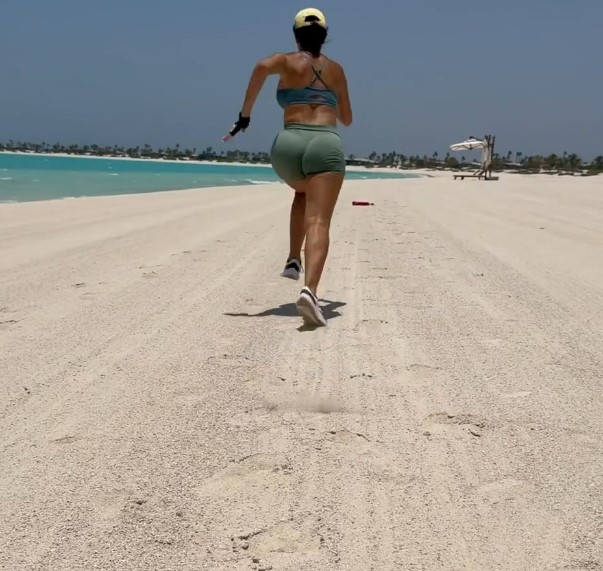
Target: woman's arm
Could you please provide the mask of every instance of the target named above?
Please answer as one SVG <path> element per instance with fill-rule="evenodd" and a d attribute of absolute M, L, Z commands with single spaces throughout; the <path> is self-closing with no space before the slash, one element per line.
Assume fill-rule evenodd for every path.
<path fill-rule="evenodd" d="M 242 117 L 250 117 L 255 102 L 268 76 L 279 73 L 284 69 L 286 61 L 286 55 L 279 53 L 270 56 L 259 61 L 255 66 L 250 79 L 241 111 Z"/>
<path fill-rule="evenodd" d="M 286 58 L 285 54 L 274 54 L 259 61 L 254 68 L 248 86 L 241 111 L 240 111 L 238 120 L 234 123 L 231 129 L 221 140 L 225 142 L 230 140 L 240 131 L 244 131 L 249 127 L 251 111 L 267 77 L 273 74 L 279 73 L 284 69 L 286 62 Z"/>
<path fill-rule="evenodd" d="M 348 89 L 347 79 L 344 71 L 342 67 L 338 65 L 337 90 L 338 101 L 337 112 L 337 116 L 339 120 L 343 125 L 348 126 L 352 123 L 353 119 L 351 106 Z"/>

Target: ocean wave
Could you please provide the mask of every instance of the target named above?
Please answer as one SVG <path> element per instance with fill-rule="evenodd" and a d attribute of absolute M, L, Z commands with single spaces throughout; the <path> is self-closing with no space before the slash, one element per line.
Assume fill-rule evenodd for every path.
<path fill-rule="evenodd" d="M 0 204 L 13 204 L 18 202 L 19 201 L 13 200 L 4 200 L 0 199 Z"/>
<path fill-rule="evenodd" d="M 107 173 L 108 176 L 119 176 L 119 174 L 117 173 Z"/>
<path fill-rule="evenodd" d="M 0 177 L 0 180 L 8 181 L 9 180 L 13 180 L 13 177 Z"/>
<path fill-rule="evenodd" d="M 276 182 L 274 181 L 259 180 L 247 179 L 243 179 L 244 181 L 254 185 L 269 184 Z"/>

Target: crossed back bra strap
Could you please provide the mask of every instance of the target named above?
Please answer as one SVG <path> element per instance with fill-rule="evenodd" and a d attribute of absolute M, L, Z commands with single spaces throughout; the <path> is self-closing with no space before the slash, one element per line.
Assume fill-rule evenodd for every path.
<path fill-rule="evenodd" d="M 326 65 L 326 62 L 323 62 L 323 64 L 320 68 L 316 68 L 311 63 L 311 67 L 314 73 L 314 76 L 312 80 L 309 85 L 313 85 L 317 80 L 321 82 L 326 89 L 329 89 L 327 85 L 322 77 L 322 73 Z"/>

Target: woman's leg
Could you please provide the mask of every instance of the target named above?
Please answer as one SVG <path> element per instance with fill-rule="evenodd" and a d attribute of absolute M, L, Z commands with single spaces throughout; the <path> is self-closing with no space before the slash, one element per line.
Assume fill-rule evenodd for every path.
<path fill-rule="evenodd" d="M 305 237 L 305 212 L 306 198 L 304 193 L 295 193 L 291 208 L 290 219 L 290 246 L 288 259 L 290 260 L 294 259 L 301 260 L 301 250 Z"/>
<path fill-rule="evenodd" d="M 301 251 L 305 237 L 305 220 L 306 198 L 305 192 L 307 185 L 306 181 L 287 182 L 295 191 L 290 213 L 290 243 L 288 260 L 296 259 L 301 261 Z"/>
<path fill-rule="evenodd" d="M 289 253 L 283 270 L 280 276 L 295 280 L 299 279 L 303 270 L 303 266 L 301 252 L 305 237 L 305 190 L 304 181 L 298 181 L 292 182 L 290 181 L 286 183 L 295 190 L 293 201 L 291 206 L 289 226 L 290 234 Z"/>
<path fill-rule="evenodd" d="M 305 228 L 306 241 L 305 254 L 305 263 L 306 267 L 305 284 L 315 296 L 317 291 L 329 249 L 330 237 L 329 238 L 331 220 L 334 210 L 344 179 L 344 173 L 336 172 L 326 172 L 307 177 L 306 181 Z"/>
<path fill-rule="evenodd" d="M 271 160 L 273 168 L 278 176 L 290 187 L 295 191 L 290 213 L 290 234 L 289 255 L 285 269 L 281 275 L 298 280 L 301 269 L 301 250 L 305 236 L 304 222 L 305 214 L 305 191 L 306 187 L 302 165 L 302 160 L 306 145 L 306 138 L 302 136 L 298 130 L 292 129 L 286 129 L 278 135 L 273 143 L 271 151 Z"/>

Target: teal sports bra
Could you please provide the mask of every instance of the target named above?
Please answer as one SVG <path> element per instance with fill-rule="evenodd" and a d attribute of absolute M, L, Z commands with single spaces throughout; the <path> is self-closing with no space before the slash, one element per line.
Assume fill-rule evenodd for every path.
<path fill-rule="evenodd" d="M 284 109 L 291 105 L 303 104 L 316 105 L 324 105 L 335 109 L 337 106 L 338 99 L 336 94 L 328 88 L 321 75 L 323 68 L 317 69 L 312 65 L 314 76 L 309 86 L 302 88 L 285 88 L 277 89 L 277 103 Z M 318 79 L 326 88 L 317 88 L 312 86 Z"/>

